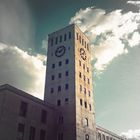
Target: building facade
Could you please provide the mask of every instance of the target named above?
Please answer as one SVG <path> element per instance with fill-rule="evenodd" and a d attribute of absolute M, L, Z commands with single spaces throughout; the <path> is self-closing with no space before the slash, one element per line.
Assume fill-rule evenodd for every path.
<path fill-rule="evenodd" d="M 91 57 L 91 53 L 89 45 L 89 40 L 76 25 L 72 24 L 73 25 L 68 26 L 49 35 L 48 44 L 47 64 L 46 77 L 44 100 L 41 100 L 20 90 L 9 85 L 4 85 L 0 86 L 0 140 L 122 140 L 124 139 L 115 134 L 109 131 L 98 126 L 96 126 L 95 121 L 94 98 L 93 93 Z"/>
<path fill-rule="evenodd" d="M 95 117 L 93 97 L 92 77 L 91 62 L 91 57 L 88 38 L 86 37 L 76 25 L 73 24 L 65 28 L 55 32 L 49 35 L 47 62 L 46 83 L 45 97 L 45 101 L 52 104 L 56 106 L 59 113 L 58 118 L 59 116 L 63 117 L 63 123 L 58 126 L 57 132 L 58 136 L 63 134 L 63 138 L 69 140 L 87 140 L 91 139 L 94 140 L 96 139 L 95 126 Z"/>

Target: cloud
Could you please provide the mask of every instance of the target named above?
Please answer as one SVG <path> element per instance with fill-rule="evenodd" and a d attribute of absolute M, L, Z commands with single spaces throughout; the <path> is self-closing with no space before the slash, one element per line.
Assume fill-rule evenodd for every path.
<path fill-rule="evenodd" d="M 2 42 L 6 44 L 10 44 L 15 45 L 21 48 L 28 50 L 29 46 L 31 48 L 33 48 L 34 44 L 34 25 L 33 23 L 31 14 L 27 4 L 25 0 L 0 0 L 0 42 Z"/>
<path fill-rule="evenodd" d="M 121 135 L 129 140 L 140 140 L 140 129 L 136 129 L 138 130 L 130 130 L 127 132 L 123 132 Z"/>
<path fill-rule="evenodd" d="M 37 56 L 30 55 L 26 52 L 15 46 L 12 46 L 0 43 L 0 84 L 9 84 L 26 91 L 31 94 L 42 99 L 43 99 L 44 88 L 45 78 L 45 71 L 46 67 L 43 64 L 43 63 L 46 58 L 45 56 L 41 55 L 35 55 Z"/>
<path fill-rule="evenodd" d="M 130 0 L 132 1 L 127 1 L 128 4 L 132 4 L 136 6 L 140 7 L 140 1 L 137 1 L 133 0 L 135 1 Z"/>
<path fill-rule="evenodd" d="M 91 46 L 93 50 L 93 58 L 97 60 L 95 64 L 95 68 L 99 71 L 103 71 L 106 67 L 112 60 L 120 55 L 128 53 L 130 47 L 140 46 L 140 31 L 139 33 L 140 25 L 140 18 L 139 13 L 135 13 L 131 11 L 124 13 L 120 9 L 112 11 L 107 13 L 106 11 L 102 9 L 98 9 L 94 7 L 89 7 L 85 9 L 82 9 L 78 12 L 76 13 L 74 17 L 71 18 L 70 23 L 76 23 L 89 38 L 91 42 Z"/>

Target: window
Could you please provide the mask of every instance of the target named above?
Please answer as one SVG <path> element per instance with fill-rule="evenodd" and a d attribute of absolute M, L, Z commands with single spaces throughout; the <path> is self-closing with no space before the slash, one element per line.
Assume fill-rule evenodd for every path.
<path fill-rule="evenodd" d="M 66 90 L 70 87 L 69 86 L 68 84 L 65 84 L 65 88 Z"/>
<path fill-rule="evenodd" d="M 61 105 L 61 101 L 59 100 L 57 100 L 57 106 L 60 106 Z"/>
<path fill-rule="evenodd" d="M 58 120 L 58 124 L 63 124 L 63 116 L 59 116 Z"/>
<path fill-rule="evenodd" d="M 82 99 L 80 99 L 80 104 L 82 107 Z"/>
<path fill-rule="evenodd" d="M 86 47 L 86 40 L 85 42 L 85 49 Z"/>
<path fill-rule="evenodd" d="M 45 140 L 46 135 L 46 131 L 42 129 L 40 131 L 40 140 Z"/>
<path fill-rule="evenodd" d="M 87 102 L 85 102 L 85 108 L 87 108 Z"/>
<path fill-rule="evenodd" d="M 82 92 L 82 85 L 80 85 L 80 92 Z"/>
<path fill-rule="evenodd" d="M 106 136 L 106 140 L 109 140 L 109 136 Z"/>
<path fill-rule="evenodd" d="M 55 68 L 55 64 L 52 64 L 52 68 Z"/>
<path fill-rule="evenodd" d="M 66 59 L 65 62 L 67 65 L 69 63 L 69 59 Z"/>
<path fill-rule="evenodd" d="M 66 41 L 67 37 L 66 33 L 64 36 L 64 41 Z"/>
<path fill-rule="evenodd" d="M 69 71 L 66 71 L 65 74 L 67 77 L 69 75 Z"/>
<path fill-rule="evenodd" d="M 89 67 L 87 67 L 87 71 L 89 74 Z"/>
<path fill-rule="evenodd" d="M 85 140 L 89 140 L 89 135 L 87 133 L 85 136 Z"/>
<path fill-rule="evenodd" d="M 88 91 L 88 94 L 90 98 L 90 91 Z"/>
<path fill-rule="evenodd" d="M 31 126 L 30 129 L 29 140 L 35 140 L 35 128 Z"/>
<path fill-rule="evenodd" d="M 83 123 L 84 126 L 88 126 L 89 125 L 88 122 L 88 118 L 84 118 Z"/>
<path fill-rule="evenodd" d="M 19 123 L 18 125 L 18 129 L 17 140 L 23 140 L 24 138 L 24 126 L 25 128 L 24 124 Z"/>
<path fill-rule="evenodd" d="M 89 44 L 87 42 L 87 50 L 89 50 Z"/>
<path fill-rule="evenodd" d="M 52 93 L 54 93 L 54 89 L 52 87 L 50 91 Z"/>
<path fill-rule="evenodd" d="M 59 43 L 58 42 L 58 37 L 56 37 L 55 40 L 55 44 Z"/>
<path fill-rule="evenodd" d="M 61 34 L 59 42 L 62 42 L 62 36 Z"/>
<path fill-rule="evenodd" d="M 51 40 L 51 46 L 53 46 L 53 37 Z"/>
<path fill-rule="evenodd" d="M 54 80 L 55 78 L 55 76 L 53 74 L 51 77 L 51 80 Z"/>
<path fill-rule="evenodd" d="M 58 64 L 60 66 L 62 66 L 62 62 L 60 60 Z"/>
<path fill-rule="evenodd" d="M 61 86 L 58 86 L 58 92 L 62 91 L 61 90 Z"/>
<path fill-rule="evenodd" d="M 62 74 L 60 72 L 58 75 L 58 78 L 61 78 Z"/>
<path fill-rule="evenodd" d="M 57 140 L 58 139 L 59 140 L 63 140 L 63 133 L 59 133 L 58 136 Z"/>
<path fill-rule="evenodd" d="M 47 111 L 46 110 L 42 110 L 41 113 L 41 121 L 42 123 L 46 123 L 47 117 Z"/>
<path fill-rule="evenodd" d="M 81 61 L 79 59 L 79 66 L 81 66 Z"/>
<path fill-rule="evenodd" d="M 78 33 L 76 33 L 77 39 L 78 41 Z"/>
<path fill-rule="evenodd" d="M 89 104 L 89 109 L 91 112 L 91 104 Z"/>
<path fill-rule="evenodd" d="M 79 40 L 81 44 L 81 36 L 79 36 Z"/>
<path fill-rule="evenodd" d="M 105 135 L 103 133 L 102 138 L 103 136 L 103 140 L 105 140 Z"/>
<path fill-rule="evenodd" d="M 86 88 L 84 88 L 84 94 L 86 94 Z"/>
<path fill-rule="evenodd" d="M 20 107 L 19 115 L 23 117 L 26 117 L 27 113 L 27 109 L 28 105 L 27 103 L 22 101 Z"/>
<path fill-rule="evenodd" d="M 88 82 L 89 85 L 90 83 L 90 82 L 89 78 L 87 78 Z"/>
<path fill-rule="evenodd" d="M 83 78 L 85 82 L 86 79 L 85 74 Z"/>
<path fill-rule="evenodd" d="M 65 98 L 65 103 L 68 104 L 69 100 L 68 98 Z"/>
<path fill-rule="evenodd" d="M 69 32 L 69 39 L 71 39 L 71 32 Z"/>
<path fill-rule="evenodd" d="M 98 133 L 98 140 L 101 140 L 101 135 L 102 134 Z"/>
<path fill-rule="evenodd" d="M 80 79 L 82 76 L 80 71 L 79 74 Z"/>
<path fill-rule="evenodd" d="M 85 64 L 83 64 L 83 68 L 85 71 Z"/>
<path fill-rule="evenodd" d="M 82 45 L 84 45 L 84 39 L 82 39 Z"/>

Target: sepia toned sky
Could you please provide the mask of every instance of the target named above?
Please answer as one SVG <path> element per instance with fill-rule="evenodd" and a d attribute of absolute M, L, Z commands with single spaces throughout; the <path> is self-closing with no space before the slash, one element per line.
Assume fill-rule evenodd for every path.
<path fill-rule="evenodd" d="M 56 30 L 64 27 L 72 23 L 76 23 L 91 41 L 93 70 L 94 72 L 93 79 L 96 115 L 96 120 L 97 124 L 119 134 L 122 134 L 126 136 L 130 139 L 140 139 L 140 87 L 140 34 L 140 1 L 130 0 L 60 0 L 60 2 L 53 0 L 0 0 L 0 85 L 7 83 L 12 85 L 40 98 L 43 98 L 44 89 L 45 73 L 46 68 L 45 66 L 47 46 L 47 35 Z"/>

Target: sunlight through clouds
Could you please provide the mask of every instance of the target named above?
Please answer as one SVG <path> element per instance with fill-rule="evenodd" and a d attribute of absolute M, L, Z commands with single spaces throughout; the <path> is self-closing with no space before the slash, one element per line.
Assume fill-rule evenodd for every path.
<path fill-rule="evenodd" d="M 89 7 L 85 9 L 81 9 L 80 11 L 76 13 L 74 17 L 71 18 L 70 23 L 76 23 L 86 34 L 89 38 L 92 43 L 91 44 L 94 59 L 96 59 L 95 68 L 99 71 L 103 71 L 110 62 L 116 57 L 122 54 L 125 54 L 129 52 L 129 47 L 139 46 L 140 44 L 140 13 L 135 13 L 131 11 L 124 13 L 120 9 L 113 11 L 107 13 L 106 11 L 102 9 L 98 9 L 94 7 Z"/>

